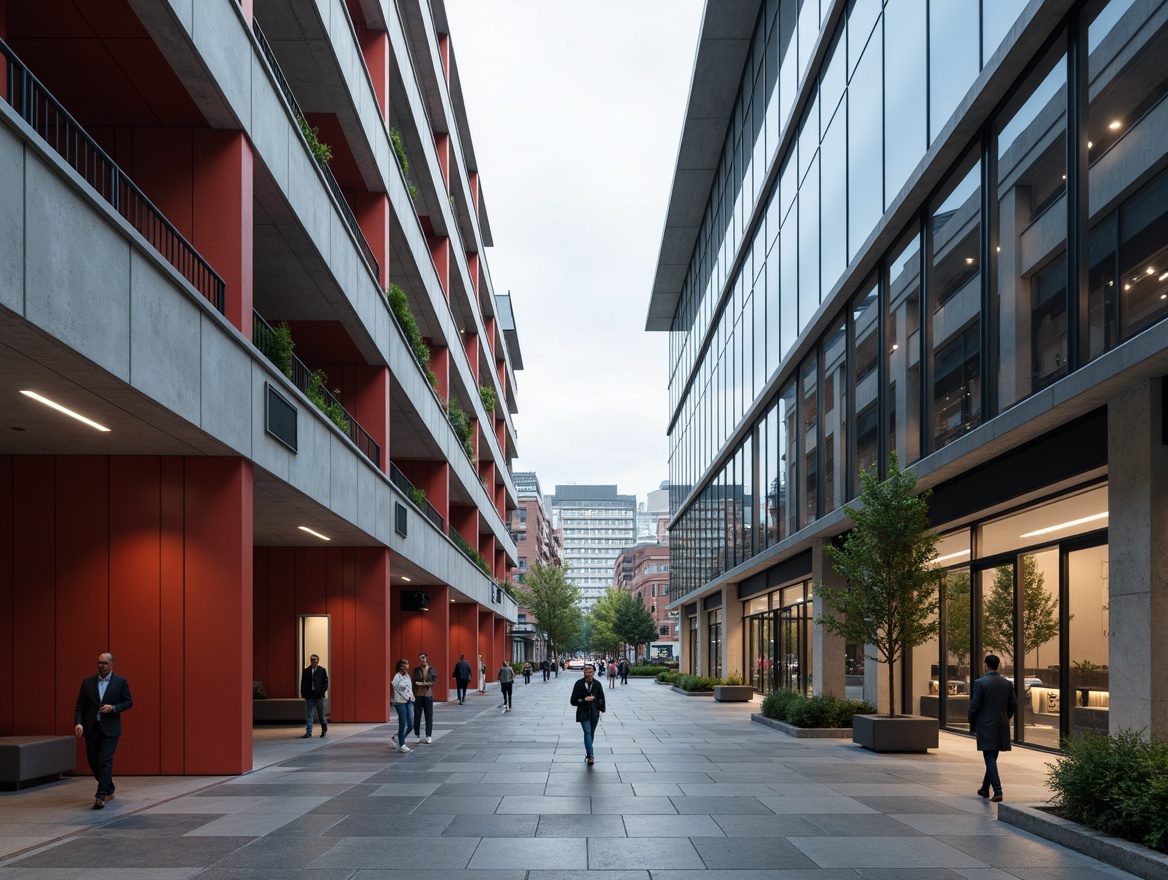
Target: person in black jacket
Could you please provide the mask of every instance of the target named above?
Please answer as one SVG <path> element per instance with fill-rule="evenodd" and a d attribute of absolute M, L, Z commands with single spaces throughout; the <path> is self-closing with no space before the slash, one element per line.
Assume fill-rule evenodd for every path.
<path fill-rule="evenodd" d="M 100 654 L 97 663 L 97 674 L 83 679 L 75 708 L 75 733 L 77 737 L 85 737 L 88 764 L 98 784 L 93 809 L 101 809 L 114 798 L 115 786 L 112 779 L 113 759 L 121 733 L 121 713 L 132 707 L 132 698 L 127 679 L 113 674 L 114 655 L 108 652 Z"/>
<path fill-rule="evenodd" d="M 576 706 L 576 719 L 581 725 L 583 731 L 586 754 L 586 763 L 590 765 L 594 764 L 593 739 L 598 727 L 601 713 L 605 712 L 605 699 L 603 687 L 600 682 L 594 678 L 596 668 L 591 664 L 585 664 L 584 669 L 584 678 L 575 682 L 570 700 L 571 705 Z"/>
<path fill-rule="evenodd" d="M 976 793 L 982 797 L 988 797 L 995 802 L 1002 801 L 1002 786 L 997 766 L 997 760 L 1000 750 L 1011 750 L 1011 721 L 1018 705 L 1013 684 L 998 673 L 1000 658 L 993 654 L 988 654 L 984 660 L 986 675 L 974 681 L 972 685 L 968 711 L 969 728 L 976 734 L 977 749 L 982 752 L 986 769 L 982 784 Z M 994 794 L 990 798 L 990 786 Z"/>
<path fill-rule="evenodd" d="M 313 653 L 310 657 L 310 665 L 303 670 L 300 691 L 301 696 L 305 699 L 306 707 L 306 731 L 301 738 L 310 738 L 312 734 L 314 709 L 320 722 L 322 739 L 326 734 L 328 727 L 325 712 L 324 699 L 329 686 L 327 670 L 319 664 L 319 656 Z"/>
<path fill-rule="evenodd" d="M 456 663 L 452 674 L 456 681 L 457 693 L 459 704 L 464 704 L 467 690 L 472 674 L 471 669 L 465 658 L 465 654 L 460 654 L 459 661 Z"/>

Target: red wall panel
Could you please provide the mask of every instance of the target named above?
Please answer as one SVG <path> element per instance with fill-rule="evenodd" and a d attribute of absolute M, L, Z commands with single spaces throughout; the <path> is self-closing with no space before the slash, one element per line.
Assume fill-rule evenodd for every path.
<path fill-rule="evenodd" d="M 386 721 L 390 719 L 389 686 L 391 667 L 389 625 L 396 615 L 391 609 L 389 597 L 389 578 L 391 555 L 389 549 L 371 548 L 354 548 L 352 552 L 356 558 L 355 607 L 356 611 L 353 641 L 359 650 L 359 659 L 349 679 L 352 686 L 355 721 L 375 722 Z"/>
<path fill-rule="evenodd" d="M 192 244 L 225 281 L 227 294 L 226 317 L 250 339 L 252 324 L 253 290 L 253 196 L 254 156 L 250 143 L 242 133 L 222 130 L 196 129 L 194 133 L 194 192 Z"/>
<path fill-rule="evenodd" d="M 13 630 L 13 567 L 14 563 L 13 540 L 13 458 L 0 455 L 0 663 L 7 669 L 15 669 L 14 641 L 11 637 Z M 0 694 L 0 734 L 12 731 L 15 717 L 15 688 L 8 688 L 6 692 Z M 3 38 L 3 24 L 4 4 L 0 1 L 0 38 Z"/>
<path fill-rule="evenodd" d="M 185 698 L 185 652 L 186 638 L 184 605 L 186 588 L 184 565 L 186 539 L 185 534 L 185 464 L 183 458 L 166 458 L 160 459 L 160 591 L 159 653 L 158 657 L 160 718 L 165 720 L 160 748 L 161 773 L 174 776 L 186 772 L 187 714 Z"/>

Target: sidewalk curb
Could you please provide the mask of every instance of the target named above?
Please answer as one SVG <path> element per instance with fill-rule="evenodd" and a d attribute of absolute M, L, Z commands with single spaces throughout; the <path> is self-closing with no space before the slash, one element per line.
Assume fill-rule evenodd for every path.
<path fill-rule="evenodd" d="M 772 728 L 795 738 L 835 738 L 846 739 L 851 737 L 853 733 L 852 728 L 802 728 L 780 721 L 768 718 L 758 713 L 753 713 L 750 721 Z"/>
<path fill-rule="evenodd" d="M 1103 834 L 1087 827 L 1051 814 L 1032 805 L 1008 805 L 1003 803 L 998 806 L 998 820 L 1010 825 L 1084 854 L 1141 877 L 1153 880 L 1168 880 L 1168 856 L 1138 844 Z"/>

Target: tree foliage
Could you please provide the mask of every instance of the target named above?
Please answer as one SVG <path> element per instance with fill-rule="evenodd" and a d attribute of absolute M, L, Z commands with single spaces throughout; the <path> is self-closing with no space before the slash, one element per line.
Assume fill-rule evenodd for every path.
<path fill-rule="evenodd" d="M 938 633 L 938 588 L 945 572 L 932 566 L 938 539 L 930 530 L 927 500 L 930 492 L 915 494 L 916 481 L 911 472 L 901 470 L 893 453 L 887 478 L 881 482 L 874 468 L 861 474 L 862 490 L 858 506 L 844 505 L 854 525 L 841 546 L 826 549 L 837 573 L 848 582 L 842 590 L 816 585 L 815 594 L 833 605 L 839 616 L 818 617 L 815 622 L 848 641 L 876 648 L 875 659 L 887 664 L 889 687 L 889 716 L 896 715 L 894 663 Z"/>
<path fill-rule="evenodd" d="M 944 590 L 946 609 L 946 640 L 948 653 L 956 659 L 958 665 L 964 665 L 971 652 L 971 608 L 970 604 L 971 588 L 970 575 L 968 571 L 947 572 L 944 584 Z"/>
<path fill-rule="evenodd" d="M 581 626 L 582 616 L 577 604 L 581 598 L 580 590 L 567 579 L 568 566 L 552 567 L 537 562 L 526 573 L 522 587 L 516 589 L 518 603 L 530 611 L 537 625 L 546 635 L 549 645 L 549 656 L 555 656 L 566 648 L 575 638 Z"/>
<path fill-rule="evenodd" d="M 1023 658 L 1057 636 L 1059 631 L 1056 597 L 1045 589 L 1045 575 L 1039 571 L 1035 556 L 1026 556 L 1023 561 L 1022 584 L 1022 626 Z M 998 653 L 1013 662 L 1015 641 L 1014 612 L 1014 569 L 1007 564 L 996 569 L 993 585 L 984 601 L 983 610 L 982 639 L 985 648 Z"/>
<path fill-rule="evenodd" d="M 591 645 L 609 656 L 624 653 L 627 646 L 635 649 L 638 645 L 651 643 L 657 637 L 657 628 L 642 599 L 615 585 L 608 588 L 605 595 L 595 605 L 589 617 L 592 629 Z"/>

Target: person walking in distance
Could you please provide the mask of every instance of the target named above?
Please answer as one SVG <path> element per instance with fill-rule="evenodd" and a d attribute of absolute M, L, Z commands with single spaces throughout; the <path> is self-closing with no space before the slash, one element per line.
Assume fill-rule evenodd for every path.
<path fill-rule="evenodd" d="M 618 673 L 620 677 L 620 682 L 623 686 L 628 684 L 628 676 L 630 665 L 628 659 L 623 656 L 618 666 Z"/>
<path fill-rule="evenodd" d="M 1013 684 L 998 673 L 1001 658 L 989 653 L 984 659 L 985 675 L 972 683 L 968 711 L 969 728 L 976 734 L 977 749 L 982 752 L 985 768 L 982 784 L 976 793 L 982 797 L 987 797 L 994 802 L 1001 802 L 1003 798 L 1002 786 L 997 765 L 997 759 L 1000 751 L 1012 749 L 1010 721 L 1016 712 L 1017 700 Z"/>
<path fill-rule="evenodd" d="M 510 663 L 504 661 L 497 674 L 503 699 L 503 715 L 511 711 L 513 686 L 515 676 L 514 671 Z"/>
<path fill-rule="evenodd" d="M 75 708 L 75 736 L 85 738 L 88 764 L 97 782 L 97 787 L 93 809 L 101 809 L 114 798 L 115 786 L 112 777 L 114 756 L 121 733 L 121 714 L 131 708 L 133 703 L 127 679 L 113 673 L 114 654 L 108 652 L 98 655 L 96 674 L 83 679 Z"/>
<path fill-rule="evenodd" d="M 453 675 L 456 681 L 457 695 L 459 704 L 464 704 L 467 691 L 471 678 L 472 673 L 470 667 L 465 658 L 465 654 L 460 654 L 459 659 L 454 668 Z"/>
<path fill-rule="evenodd" d="M 419 655 L 420 664 L 413 671 L 413 685 L 415 698 L 414 719 L 413 729 L 418 742 L 429 745 L 432 741 L 433 713 L 433 688 L 437 679 L 437 673 L 435 668 L 429 664 L 427 655 L 423 653 Z M 425 721 L 425 737 L 420 736 L 423 716 Z"/>
<path fill-rule="evenodd" d="M 405 658 L 398 661 L 395 674 L 391 683 L 391 703 L 397 712 L 398 720 L 398 733 L 391 737 L 391 744 L 399 752 L 411 752 L 406 743 L 406 736 L 413 724 L 414 697 L 409 664 Z"/>
<path fill-rule="evenodd" d="M 481 652 L 478 656 L 479 675 L 478 684 L 478 691 L 480 695 L 486 695 L 486 674 L 487 668 Z"/>
<path fill-rule="evenodd" d="M 550 675 L 550 667 L 548 659 L 544 658 L 541 662 L 541 669 L 542 673 L 543 681 L 549 681 Z"/>
<path fill-rule="evenodd" d="M 599 724 L 601 713 L 605 712 L 605 702 L 604 691 L 600 681 L 595 679 L 595 666 L 587 663 L 584 668 L 584 677 L 574 683 L 570 704 L 576 707 L 576 719 L 581 725 L 583 731 L 586 754 L 585 760 L 588 765 L 594 764 L 593 740 Z"/>
<path fill-rule="evenodd" d="M 313 653 L 310 657 L 310 665 L 303 670 L 300 691 L 306 705 L 306 731 L 301 738 L 308 738 L 312 737 L 314 709 L 321 726 L 321 738 L 325 737 L 328 728 L 324 700 L 329 684 L 327 670 L 319 664 L 319 656 Z"/>
<path fill-rule="evenodd" d="M 617 675 L 617 665 L 614 659 L 610 659 L 607 665 L 608 676 L 610 689 L 615 687 Z"/>
<path fill-rule="evenodd" d="M 532 665 L 530 661 L 526 661 L 523 667 L 523 674 L 526 685 L 530 684 L 531 677 L 532 673 Z"/>

